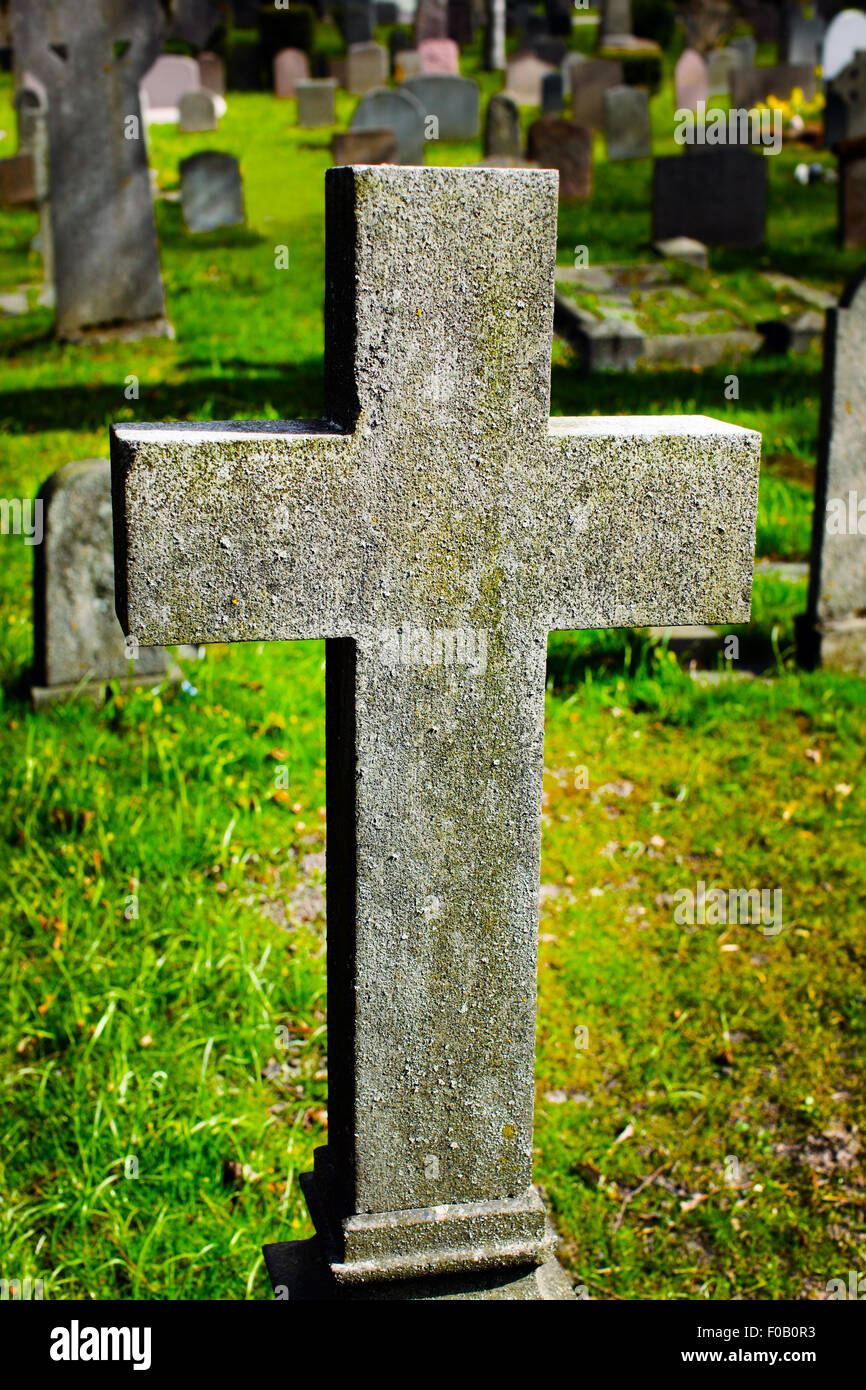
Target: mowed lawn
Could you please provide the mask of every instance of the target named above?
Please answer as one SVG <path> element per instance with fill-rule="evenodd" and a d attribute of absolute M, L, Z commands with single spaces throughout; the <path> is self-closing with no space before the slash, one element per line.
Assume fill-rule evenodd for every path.
<path fill-rule="evenodd" d="M 864 1267 L 863 1085 L 866 1001 L 864 978 L 864 682 L 799 671 L 793 663 L 793 618 L 805 605 L 804 587 L 760 576 L 743 648 L 768 664 L 765 678 L 700 683 L 646 633 L 595 633 L 551 638 L 543 841 L 536 1171 L 562 1237 L 562 1259 L 593 1298 L 820 1298 L 828 1280 Z M 268 1298 L 260 1245 L 311 1232 L 296 1178 L 327 1137 L 327 1048 L 324 951 L 324 647 L 317 643 L 212 647 L 180 685 L 138 694 L 120 687 L 105 709 L 82 702 L 33 713 L 27 700 L 32 553 L 19 536 L 1 537 L 0 599 L 4 891 L 0 897 L 0 1115 L 0 1278 L 44 1278 L 46 1297 Z M 67 460 L 106 455 L 111 420 L 305 417 L 321 412 L 324 178 L 328 133 L 297 130 L 294 104 L 234 93 L 217 135 L 152 131 L 152 161 L 164 190 L 176 189 L 178 160 L 199 148 L 230 149 L 242 158 L 249 229 L 189 238 L 174 201 L 157 204 L 173 340 L 84 347 L 57 347 L 46 310 L 0 321 L 0 496 L 26 497 Z M 759 556 L 806 558 L 820 390 L 820 352 L 741 365 L 739 400 L 724 398 L 725 368 L 580 379 L 568 348 L 554 344 L 553 413 L 710 413 L 763 431 Z M 770 161 L 771 205 L 767 248 L 714 257 L 713 268 L 743 288 L 770 266 L 837 290 L 857 259 L 834 250 L 834 189 L 794 183 L 795 151 Z M 606 166 L 599 146 L 594 202 L 561 210 L 559 260 L 586 243 L 592 261 L 648 255 L 650 164 Z M 784 927 L 678 925 L 673 895 L 696 885 L 782 891 Z M 34 214 L 0 209 L 0 290 L 39 280 Z M 479 147 L 430 145 L 429 162 L 459 163 L 480 158 Z M 669 87 L 654 106 L 660 150 L 672 125 Z M 14 131 L 8 76 L 0 87 L 0 129 Z"/>

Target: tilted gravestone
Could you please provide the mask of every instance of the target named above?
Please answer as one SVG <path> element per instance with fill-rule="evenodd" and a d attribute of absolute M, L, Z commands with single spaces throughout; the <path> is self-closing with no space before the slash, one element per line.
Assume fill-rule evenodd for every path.
<path fill-rule="evenodd" d="M 400 89 L 409 92 L 423 105 L 426 117 L 435 117 L 437 124 L 435 128 L 435 138 L 446 140 L 470 140 L 478 137 L 480 126 L 480 91 L 477 83 L 471 79 L 430 73 L 407 78 Z"/>
<path fill-rule="evenodd" d="M 845 288 L 837 308 L 827 310 L 824 350 L 824 386 L 815 495 L 808 609 L 799 631 L 801 653 L 808 664 L 819 663 L 866 674 L 866 456 L 863 445 L 866 434 L 866 270 L 861 269 Z"/>
<path fill-rule="evenodd" d="M 359 130 L 367 128 L 380 129 L 384 128 L 393 129 L 397 139 L 399 163 L 407 165 L 423 164 L 425 149 L 425 110 L 422 104 L 411 92 L 405 90 L 405 83 L 398 89 L 381 88 L 365 95 L 356 107 L 350 122 L 350 129 Z"/>
<path fill-rule="evenodd" d="M 326 78 L 297 82 L 296 89 L 298 108 L 298 126 L 304 128 L 327 126 L 335 124 L 335 101 L 337 84 L 334 78 Z"/>
<path fill-rule="evenodd" d="M 334 165 L 398 163 L 397 139 L 393 129 L 363 129 L 344 132 L 334 135 L 332 142 L 332 153 Z"/>
<path fill-rule="evenodd" d="M 326 639 L 329 1141 L 304 1184 L 319 1239 L 265 1247 L 271 1278 L 290 1298 L 324 1296 L 521 1299 L 571 1296 L 548 1256 L 551 1240 L 531 1171 L 546 648 L 550 630 L 745 621 L 749 615 L 760 436 L 705 417 L 549 419 L 557 178 L 547 171 L 384 167 L 331 169 L 326 176 L 325 421 L 123 426 L 111 432 L 119 613 L 124 629 L 142 643 Z"/>
<path fill-rule="evenodd" d="M 561 118 L 543 116 L 529 127 L 527 142 L 527 154 L 529 159 L 544 168 L 555 169 L 559 172 L 559 198 L 590 198 L 592 190 L 592 132 L 589 128 Z"/>
<path fill-rule="evenodd" d="M 760 245 L 766 236 L 767 162 L 764 157 L 740 147 L 703 148 L 700 154 L 683 154 L 658 158 L 654 162 L 652 217 L 652 242 L 685 236 L 706 244 L 746 249 Z"/>
<path fill-rule="evenodd" d="M 121 338 L 172 334 L 166 316 L 149 172 L 139 99 L 139 82 L 159 52 L 164 18 L 158 0 L 103 0 L 99 6 L 81 6 L 78 0 L 46 0 L 38 9 L 16 0 L 15 33 L 22 66 L 44 84 L 48 102 L 49 178 L 58 336 L 70 340 Z"/>
<path fill-rule="evenodd" d="M 186 93 L 180 98 L 179 109 L 179 128 L 182 133 L 191 133 L 215 130 L 218 126 L 217 108 L 214 94 L 202 88 L 196 91 Z"/>
<path fill-rule="evenodd" d="M 135 648 L 125 643 L 114 605 L 114 565 L 110 460 L 92 459 L 67 464 L 52 475 L 40 491 L 36 503 L 41 509 L 42 542 L 34 547 L 34 658 L 32 700 L 38 706 L 66 697 L 86 686 L 97 698 L 110 680 L 124 680 L 132 674 L 136 684 L 151 684 L 167 676 L 170 660 L 162 647 Z"/>
<path fill-rule="evenodd" d="M 608 88 L 604 95 L 604 133 L 608 161 L 648 157 L 651 153 L 651 139 L 648 94 L 645 89 L 628 86 Z"/>
<path fill-rule="evenodd" d="M 522 146 L 519 111 L 515 102 L 501 92 L 491 96 L 486 110 L 483 147 L 485 157 L 521 158 Z"/>
<path fill-rule="evenodd" d="M 604 92 L 612 87 L 622 85 L 624 78 L 623 64 L 619 61 L 599 59 L 592 59 L 569 67 L 572 87 L 572 118 L 576 123 L 595 130 L 602 128 L 604 115 Z"/>
<path fill-rule="evenodd" d="M 707 64 L 701 54 L 692 49 L 686 49 L 676 63 L 674 75 L 675 79 L 675 109 L 696 110 L 699 101 L 706 101 L 709 88 Z"/>
<path fill-rule="evenodd" d="M 284 49 L 276 54 L 273 61 L 274 95 L 280 99 L 294 99 L 296 95 L 296 83 L 310 79 L 309 60 L 304 52 L 294 49 Z"/>
<path fill-rule="evenodd" d="M 350 45 L 347 55 L 345 69 L 345 88 L 351 93 L 361 95 L 387 83 L 389 64 L 388 52 L 382 45 L 373 42 Z"/>
<path fill-rule="evenodd" d="M 204 151 L 191 156 L 180 163 L 181 205 L 184 221 L 190 233 L 198 233 L 242 225 L 245 220 L 242 180 L 238 160 L 230 154 L 214 151 Z"/>

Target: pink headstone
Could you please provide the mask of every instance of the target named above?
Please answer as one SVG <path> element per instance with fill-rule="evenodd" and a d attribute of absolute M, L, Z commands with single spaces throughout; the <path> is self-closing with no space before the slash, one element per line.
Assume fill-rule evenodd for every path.
<path fill-rule="evenodd" d="M 698 101 L 706 102 L 708 95 L 708 74 L 706 62 L 696 50 L 686 49 L 675 66 L 675 101 L 676 109 L 696 110 Z"/>
<path fill-rule="evenodd" d="M 421 71 L 426 74 L 433 73 L 459 76 L 459 49 L 456 42 L 448 38 L 427 39 L 419 43 L 417 51 L 420 57 Z"/>
<path fill-rule="evenodd" d="M 296 49 L 286 48 L 276 54 L 273 64 L 275 97 L 285 99 L 291 99 L 296 97 L 296 82 L 309 80 L 309 64 L 306 54 Z"/>
<path fill-rule="evenodd" d="M 187 93 L 198 90 L 201 84 L 198 64 L 193 58 L 171 54 L 162 54 L 142 78 L 141 87 L 146 94 L 147 103 L 151 118 L 159 112 L 177 110 L 181 96 Z"/>

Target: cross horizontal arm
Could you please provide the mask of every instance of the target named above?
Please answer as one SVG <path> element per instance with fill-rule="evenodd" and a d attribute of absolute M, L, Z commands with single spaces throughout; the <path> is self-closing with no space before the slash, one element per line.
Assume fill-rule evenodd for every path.
<path fill-rule="evenodd" d="M 703 416 L 551 418 L 535 517 L 528 520 L 544 547 L 534 562 L 544 574 L 544 625 L 548 630 L 747 621 L 749 617 L 760 455 L 760 434 Z"/>
<path fill-rule="evenodd" d="M 118 616 L 124 629 L 143 645 L 318 638 L 345 635 L 346 587 L 363 569 L 358 552 L 364 539 L 346 519 L 356 519 L 356 474 L 351 436 L 342 435 L 326 422 L 290 422 L 139 425 L 111 429 L 111 449 Z"/>

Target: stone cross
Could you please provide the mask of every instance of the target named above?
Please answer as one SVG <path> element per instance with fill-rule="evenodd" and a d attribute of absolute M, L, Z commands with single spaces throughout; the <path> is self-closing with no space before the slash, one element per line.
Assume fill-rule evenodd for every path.
<path fill-rule="evenodd" d="M 864 355 L 866 351 L 866 272 L 862 268 L 846 286 L 837 308 L 828 310 L 825 334 L 823 399 L 816 482 L 808 608 L 798 633 L 801 652 L 807 664 L 820 664 L 866 673 L 866 468 L 863 445 L 866 428 L 866 385 L 864 381 Z"/>
<path fill-rule="evenodd" d="M 159 52 L 163 28 L 160 0 L 47 0 L 35 6 L 28 0 L 14 0 L 15 41 L 22 65 L 43 83 L 47 91 L 51 205 L 58 336 L 72 340 L 168 334 L 144 131 L 142 127 L 138 83 Z"/>
<path fill-rule="evenodd" d="M 462 1274 L 499 1280 L 497 1297 L 536 1297 L 550 1241 L 531 1171 L 546 648 L 551 629 L 744 621 L 749 611 L 760 436 L 707 417 L 548 419 L 558 178 L 551 170 L 337 167 L 326 174 L 325 420 L 283 423 L 130 425 L 111 431 L 119 618 L 141 644 L 326 638 L 328 873 L 329 1146 L 318 1152 L 308 1196 L 335 1289 L 433 1277 L 440 1289 Z"/>

